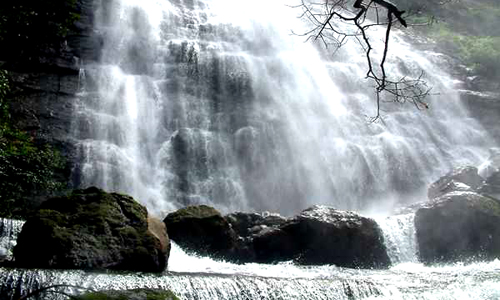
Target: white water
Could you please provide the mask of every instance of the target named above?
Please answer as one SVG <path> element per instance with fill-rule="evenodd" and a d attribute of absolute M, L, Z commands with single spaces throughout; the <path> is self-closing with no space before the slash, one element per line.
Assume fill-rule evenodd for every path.
<path fill-rule="evenodd" d="M 461 300 L 465 299 L 484 300 L 500 299 L 500 261 L 482 262 L 467 265 L 461 264 L 434 266 L 425 266 L 419 263 L 408 254 L 414 242 L 411 232 L 413 218 L 411 214 L 379 220 L 385 237 L 390 236 L 398 241 L 398 251 L 390 251 L 393 262 L 395 257 L 401 259 L 388 270 L 348 269 L 331 265 L 319 266 L 298 266 L 289 262 L 272 265 L 250 263 L 239 265 L 186 253 L 173 242 L 170 255 L 168 272 L 164 274 L 155 274 L 112 272 L 102 273 L 73 270 L 33 270 L 0 268 L 0 298 L 14 300 L 16 290 L 21 296 L 46 285 L 66 284 L 94 290 L 147 288 L 170 289 L 183 300 L 246 300 L 250 299 L 289 300 L 303 299 L 308 300 L 337 299 L 341 300 L 378 299 L 404 300 L 408 299 L 431 300 Z M 0 229 L 0 244 L 8 244 L 12 246 L 23 222 L 19 221 L 2 220 L 3 225 Z M 68 299 L 60 295 L 51 293 L 41 295 L 41 299 L 48 300 Z M 82 289 L 62 288 L 65 293 L 81 293 Z M 410 257 L 409 261 L 404 259 Z"/>
<path fill-rule="evenodd" d="M 16 243 L 17 237 L 21 231 L 24 221 L 0 218 L 0 261 L 12 259 L 12 250 Z"/>
<path fill-rule="evenodd" d="M 416 51 L 396 32 L 391 41 L 390 71 L 395 77 L 416 76 L 422 69 L 436 94 L 428 99 L 431 109 L 420 112 L 410 106 L 386 104 L 382 122 L 370 124 L 367 117 L 375 114 L 374 90 L 365 78 L 365 58 L 353 43 L 349 43 L 330 61 L 328 52 L 289 33 L 306 31 L 306 25 L 296 17 L 301 11 L 288 7 L 290 1 L 192 1 L 116 0 L 107 1 L 96 9 L 96 30 L 104 39 L 101 62 L 85 65 L 85 85 L 76 109 L 75 134 L 80 143 L 82 165 L 75 170 L 80 186 L 97 185 L 106 189 L 130 194 L 148 206 L 149 210 L 159 215 L 187 204 L 207 203 L 225 212 L 237 210 L 268 210 L 291 214 L 313 204 L 326 204 L 342 209 L 372 209 L 410 202 L 411 196 L 423 197 L 422 189 L 453 166 L 478 163 L 486 157 L 487 136 L 475 120 L 468 117 L 454 88 L 454 80 L 442 71 L 439 54 Z"/>
<path fill-rule="evenodd" d="M 381 218 L 375 218 L 383 233 L 385 244 L 392 264 L 407 263 L 418 263 L 416 234 L 414 222 L 415 213 L 407 213 L 409 214 L 398 215 Z"/>

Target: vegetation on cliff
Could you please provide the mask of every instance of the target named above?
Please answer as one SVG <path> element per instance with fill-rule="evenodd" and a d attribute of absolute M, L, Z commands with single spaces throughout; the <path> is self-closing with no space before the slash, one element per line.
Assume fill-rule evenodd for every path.
<path fill-rule="evenodd" d="M 9 74 L 5 69 L 19 63 L 23 65 L 42 61 L 41 57 L 54 54 L 63 48 L 64 38 L 71 29 L 74 22 L 78 17 L 76 0 L 2 0 L 0 4 L 0 76 L 0 216 L 5 217 L 25 218 L 33 202 L 31 198 L 40 192 L 47 193 L 67 185 L 55 176 L 64 166 L 64 161 L 60 153 L 48 145 L 39 143 L 32 135 L 16 127 L 16 119 L 9 114 L 11 104 L 17 100 L 15 91 L 18 87 L 9 81 Z"/>
<path fill-rule="evenodd" d="M 411 23 L 421 23 L 426 20 L 432 20 L 431 26 L 421 28 L 423 32 L 436 41 L 438 46 L 458 59 L 472 70 L 474 74 L 496 78 L 500 78 L 500 9 L 497 2 L 486 0 L 473 1 L 469 0 L 461 1 L 449 1 L 441 6 L 441 1 L 431 0 L 420 2 L 405 0 L 407 7 L 416 12 L 411 19 Z"/>
<path fill-rule="evenodd" d="M 9 101 L 13 101 L 10 92 L 11 90 L 6 70 L 0 70 L 0 216 L 5 217 L 11 217 L 24 219 L 28 213 L 30 205 L 29 196 L 33 196 L 35 191 L 53 191 L 61 188 L 65 185 L 55 177 L 56 172 L 64 166 L 64 161 L 60 153 L 47 145 L 37 145 L 34 140 L 29 134 L 18 129 L 13 125 L 14 123 L 9 113 Z"/>

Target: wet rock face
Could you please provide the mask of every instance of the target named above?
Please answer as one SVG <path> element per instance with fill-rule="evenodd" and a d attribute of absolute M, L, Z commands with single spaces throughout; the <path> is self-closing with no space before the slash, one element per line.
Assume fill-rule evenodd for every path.
<path fill-rule="evenodd" d="M 149 219 L 146 208 L 138 203 L 131 197 L 114 193 L 107 193 L 96 188 L 89 188 L 85 190 L 75 190 L 70 196 L 52 198 L 42 204 L 39 211 L 25 223 L 19 236 L 14 252 L 15 264 L 20 267 L 35 268 L 82 269 L 105 269 L 152 272 L 162 272 L 166 268 L 170 245 L 164 226 L 159 220 Z"/>
<path fill-rule="evenodd" d="M 382 233 L 375 221 L 352 212 L 339 211 L 329 207 L 319 206 L 313 206 L 285 223 L 278 228 L 265 232 L 254 238 L 254 244 L 257 260 L 263 262 L 295 260 L 299 263 L 311 265 L 334 264 L 339 266 L 361 268 L 377 268 L 389 266 L 390 261 L 385 248 Z"/>
<path fill-rule="evenodd" d="M 453 192 L 434 199 L 416 212 L 415 221 L 420 260 L 425 263 L 448 262 L 461 261 L 475 259 L 492 259 L 500 257 L 500 201 L 495 199 L 472 192 Z"/>
<path fill-rule="evenodd" d="M 474 191 L 478 189 L 483 183 L 483 178 L 478 174 L 478 170 L 476 167 L 468 166 L 460 167 L 454 169 L 444 176 L 440 178 L 429 187 L 428 192 L 428 198 L 431 199 L 442 196 L 450 192 L 457 191 Z"/>

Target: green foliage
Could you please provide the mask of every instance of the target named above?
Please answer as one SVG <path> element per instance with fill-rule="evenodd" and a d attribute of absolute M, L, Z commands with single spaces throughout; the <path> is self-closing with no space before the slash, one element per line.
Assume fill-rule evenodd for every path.
<path fill-rule="evenodd" d="M 455 42 L 458 46 L 461 59 L 476 72 L 483 75 L 496 77 L 500 75 L 500 37 L 483 36 L 485 37 L 477 36 L 459 36 L 455 38 Z"/>
<path fill-rule="evenodd" d="M 24 217 L 27 206 L 26 197 L 30 195 L 35 191 L 53 191 L 63 187 L 62 183 L 54 179 L 55 173 L 64 167 L 64 160 L 60 153 L 47 146 L 39 146 L 35 145 L 33 138 L 26 133 L 19 130 L 13 126 L 8 111 L 10 87 L 6 71 L 0 69 L 0 215 L 4 217 Z"/>
<path fill-rule="evenodd" d="M 60 42 L 62 37 L 66 35 L 74 22 L 79 16 L 75 11 L 76 0 L 2 0 L 0 3 L 0 44 L 5 45 L 0 48 L 0 56 L 31 58 L 37 55 L 39 50 L 54 46 Z"/>
<path fill-rule="evenodd" d="M 441 22 L 433 25 L 430 29 L 429 35 L 437 41 L 442 46 L 449 51 L 456 54 L 457 57 L 466 65 L 478 74 L 497 78 L 500 77 L 500 36 L 483 36 L 460 34 L 457 33 L 452 30 L 450 25 Z"/>

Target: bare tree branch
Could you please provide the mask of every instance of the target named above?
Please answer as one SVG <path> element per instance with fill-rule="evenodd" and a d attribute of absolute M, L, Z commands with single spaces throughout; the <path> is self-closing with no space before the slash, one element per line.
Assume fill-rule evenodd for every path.
<path fill-rule="evenodd" d="M 391 31 L 395 25 L 400 24 L 405 27 L 409 26 L 403 16 L 406 11 L 401 11 L 393 4 L 386 0 L 366 0 L 366 4 L 361 0 L 355 0 L 351 7 L 352 0 L 325 0 L 321 2 L 313 2 L 305 0 L 301 0 L 301 4 L 297 6 L 301 8 L 303 12 L 300 18 L 304 18 L 314 27 L 304 34 L 309 39 L 320 40 L 325 46 L 334 45 L 337 50 L 345 44 L 348 39 L 354 39 L 364 50 L 367 63 L 366 77 L 375 82 L 376 100 L 377 109 L 375 117 L 371 118 L 372 122 L 380 118 L 381 102 L 413 103 L 419 109 L 428 109 L 428 104 L 424 102 L 431 90 L 423 79 L 423 72 L 416 78 L 405 78 L 394 79 L 387 72 L 385 67 L 389 51 L 389 44 Z M 386 26 L 384 44 L 378 66 L 374 62 L 374 49 L 370 40 L 368 29 L 374 26 Z M 353 25 L 350 29 L 340 28 L 336 22 Z M 385 18 L 379 14 L 386 12 Z M 456 0 L 443 0 L 447 2 Z"/>

